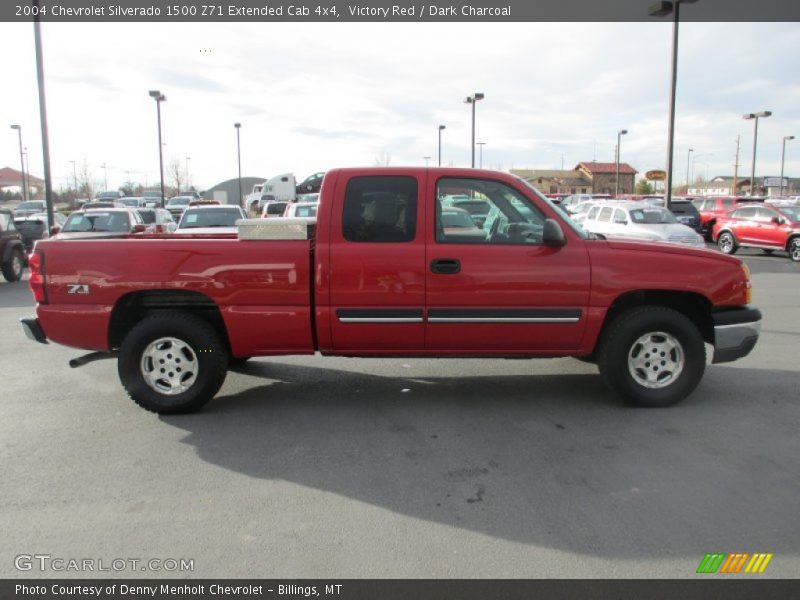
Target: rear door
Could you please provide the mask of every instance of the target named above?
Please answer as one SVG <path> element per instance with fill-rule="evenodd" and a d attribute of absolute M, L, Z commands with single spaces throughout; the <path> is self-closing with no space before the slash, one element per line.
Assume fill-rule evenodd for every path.
<path fill-rule="evenodd" d="M 422 352 L 424 348 L 425 254 L 423 211 L 419 210 L 420 192 L 425 189 L 425 173 L 421 170 L 415 175 L 399 175 L 389 170 L 385 173 L 365 176 L 343 172 L 337 180 L 331 209 L 330 236 L 330 309 L 331 345 L 336 354 L 397 354 Z"/>
<path fill-rule="evenodd" d="M 554 210 L 543 201 L 535 203 L 526 196 L 531 192 L 499 180 L 453 176 L 428 181 L 426 302 L 427 308 L 426 346 L 427 351 L 444 354 L 498 355 L 559 353 L 576 349 L 583 334 L 589 296 L 590 270 L 588 254 L 583 240 L 563 223 L 567 244 L 561 247 L 543 246 L 542 233 L 545 217 L 554 217 Z M 483 236 L 448 235 L 442 226 L 440 198 L 457 193 L 465 193 L 490 205 L 489 213 L 482 225 Z"/>

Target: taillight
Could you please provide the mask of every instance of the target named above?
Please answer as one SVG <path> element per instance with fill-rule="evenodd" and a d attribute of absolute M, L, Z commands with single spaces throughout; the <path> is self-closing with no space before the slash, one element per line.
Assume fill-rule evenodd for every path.
<path fill-rule="evenodd" d="M 44 254 L 39 251 L 35 251 L 28 256 L 28 264 L 30 272 L 29 286 L 36 302 L 42 304 L 47 304 L 47 296 L 45 286 L 45 265 Z"/>

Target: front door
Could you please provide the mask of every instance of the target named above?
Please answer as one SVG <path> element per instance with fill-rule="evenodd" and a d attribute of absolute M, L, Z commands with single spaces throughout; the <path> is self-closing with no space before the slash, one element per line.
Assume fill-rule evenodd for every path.
<path fill-rule="evenodd" d="M 540 198 L 530 199 L 534 192 L 499 181 L 483 178 L 444 177 L 428 182 L 428 214 L 426 294 L 427 315 L 426 348 L 430 351 L 453 354 L 491 355 L 564 353 L 577 348 L 584 333 L 590 286 L 589 257 L 583 240 L 562 221 L 567 244 L 557 247 L 542 244 L 544 219 L 555 217 L 555 209 Z M 472 222 L 451 198 L 464 195 L 486 204 L 483 211 L 473 211 Z M 474 214 L 486 214 L 478 219 Z"/>

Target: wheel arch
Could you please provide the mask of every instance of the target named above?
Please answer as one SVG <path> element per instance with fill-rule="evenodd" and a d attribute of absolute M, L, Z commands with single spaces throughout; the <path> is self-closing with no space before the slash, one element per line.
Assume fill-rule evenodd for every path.
<path fill-rule="evenodd" d="M 150 290 L 131 292 L 120 297 L 113 307 L 109 323 L 108 334 L 109 349 L 119 348 L 128 332 L 140 321 L 147 316 L 159 311 L 168 311 L 182 310 L 200 317 L 211 325 L 224 343 L 229 347 L 229 341 L 225 324 L 218 306 L 209 296 L 199 292 L 184 290 L 156 289 Z"/>
<path fill-rule="evenodd" d="M 25 256 L 25 252 L 23 242 L 19 239 L 11 239 L 6 242 L 5 247 L 3 250 L 2 263 L 6 263 L 11 257 L 13 252 L 17 249 L 23 254 L 23 259 Z"/>
<path fill-rule="evenodd" d="M 615 298 L 607 312 L 598 338 L 598 342 L 602 340 L 610 325 L 620 315 L 628 310 L 642 306 L 662 306 L 673 309 L 681 313 L 691 320 L 697 327 L 706 343 L 714 344 L 714 331 L 711 311 L 713 306 L 710 300 L 701 294 L 695 292 L 653 289 L 655 290 L 639 290 L 626 292 Z"/>

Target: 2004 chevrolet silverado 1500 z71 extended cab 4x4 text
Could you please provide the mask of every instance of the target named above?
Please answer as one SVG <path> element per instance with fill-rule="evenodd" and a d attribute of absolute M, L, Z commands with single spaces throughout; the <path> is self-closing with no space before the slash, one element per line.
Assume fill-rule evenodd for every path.
<path fill-rule="evenodd" d="M 605 240 L 585 233 L 544 197 L 520 179 L 505 173 L 447 168 L 372 168 L 331 170 L 325 176 L 316 220 L 283 219 L 240 222 L 239 234 L 194 236 L 123 236 L 107 239 L 39 241 L 32 256 L 30 285 L 37 302 L 37 317 L 22 321 L 30 338 L 96 351 L 73 361 L 73 366 L 101 356 L 118 354 L 118 375 L 131 398 L 146 409 L 162 413 L 189 412 L 210 400 L 223 384 L 229 364 L 255 356 L 313 354 L 365 357 L 544 357 L 573 356 L 597 363 L 609 387 L 643 407 L 675 404 L 694 390 L 706 366 L 705 342 L 714 346 L 713 363 L 732 361 L 749 353 L 758 339 L 761 315 L 751 307 L 749 273 L 741 261 L 714 251 L 675 245 Z M 450 219 L 452 198 L 465 196 L 487 203 L 486 209 L 476 221 Z"/>

